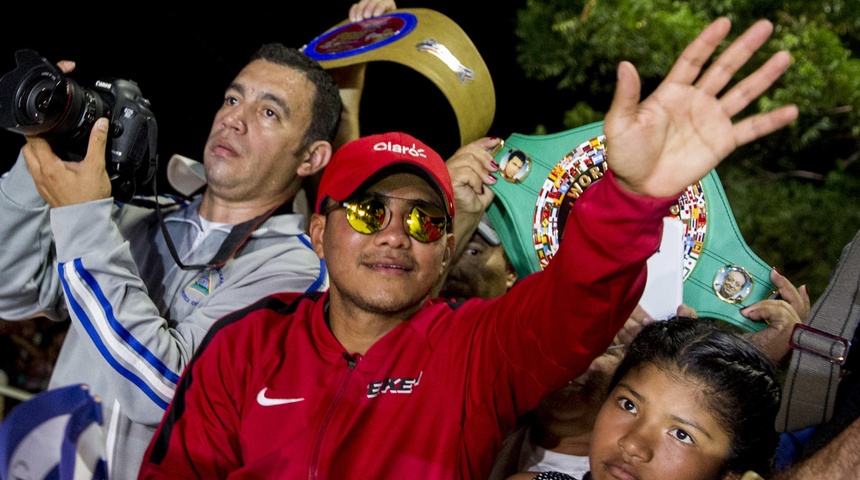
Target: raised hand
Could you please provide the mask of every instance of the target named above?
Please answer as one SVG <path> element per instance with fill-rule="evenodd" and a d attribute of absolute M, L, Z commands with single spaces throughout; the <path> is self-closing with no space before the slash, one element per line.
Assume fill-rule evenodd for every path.
<path fill-rule="evenodd" d="M 493 192 L 484 186 L 494 184 L 496 180 L 490 173 L 498 170 L 498 166 L 494 164 L 492 152 L 500 143 L 500 139 L 496 137 L 482 137 L 461 147 L 445 162 L 452 180 L 454 191 L 457 216 L 461 213 L 482 215 L 494 198 Z"/>
<path fill-rule="evenodd" d="M 456 215 L 454 227 L 454 232 L 457 243 L 453 259 L 457 256 L 468 243 L 469 239 L 479 223 L 484 213 L 494 198 L 494 192 L 485 186 L 495 183 L 496 179 L 490 173 L 498 170 L 498 166 L 494 163 L 492 152 L 502 141 L 496 137 L 484 137 L 473 141 L 459 148 L 446 162 L 447 169 L 451 177 L 454 192 Z"/>
<path fill-rule="evenodd" d="M 349 19 L 353 22 L 361 21 L 361 20 L 378 16 L 392 11 L 397 8 L 394 0 L 360 0 L 360 1 L 352 5 L 349 11 Z"/>
<path fill-rule="evenodd" d="M 630 62 L 622 62 L 619 66 L 615 95 L 604 123 L 609 161 L 619 184 L 629 192 L 656 197 L 668 197 L 678 195 L 689 185 L 701 179 L 736 148 L 784 127 L 798 116 L 797 106 L 791 105 L 735 121 L 732 119 L 774 83 L 789 66 L 791 59 L 787 51 L 778 52 L 754 72 L 721 94 L 735 74 L 767 40 L 773 31 L 773 26 L 767 19 L 756 22 L 736 40 L 702 73 L 702 68 L 729 32 L 731 25 L 727 18 L 718 18 L 707 27 L 684 50 L 664 80 L 648 98 L 640 102 L 641 86 L 637 71 Z"/>

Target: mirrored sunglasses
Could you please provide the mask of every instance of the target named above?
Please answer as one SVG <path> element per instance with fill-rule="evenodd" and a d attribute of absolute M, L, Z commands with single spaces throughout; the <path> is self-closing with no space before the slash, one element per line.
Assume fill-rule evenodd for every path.
<path fill-rule="evenodd" d="M 404 199 L 377 194 L 366 194 L 338 204 L 346 209 L 346 216 L 349 224 L 356 231 L 363 234 L 372 234 L 380 231 L 386 227 L 391 219 L 392 215 L 388 202 L 392 199 L 408 201 L 411 205 L 404 217 L 404 229 L 413 238 L 422 243 L 432 243 L 445 235 L 450 221 L 449 217 L 441 207 L 428 202 Z"/>

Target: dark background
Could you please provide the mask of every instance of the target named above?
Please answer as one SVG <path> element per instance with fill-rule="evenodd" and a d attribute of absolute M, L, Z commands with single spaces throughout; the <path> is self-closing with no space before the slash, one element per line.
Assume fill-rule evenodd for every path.
<path fill-rule="evenodd" d="M 66 4 L 64 9 L 32 11 L 18 6 L 6 18 L 6 27 L 0 37 L 0 72 L 5 73 L 15 69 L 15 51 L 21 48 L 33 49 L 52 62 L 62 59 L 75 59 L 78 68 L 68 76 L 83 87 L 91 88 L 97 79 L 111 77 L 134 80 L 151 103 L 159 127 L 158 150 L 161 173 L 170 155 L 177 153 L 199 160 L 213 117 L 222 100 L 224 89 L 258 46 L 275 40 L 298 48 L 346 18 L 352 1 L 337 0 L 304 4 L 301 12 L 281 13 L 292 5 L 288 2 L 276 7 L 266 2 L 240 2 L 225 10 L 202 10 L 197 7 L 178 5 L 167 6 L 134 4 L 139 10 L 126 15 L 104 7 L 108 4 Z M 496 114 L 488 135 L 505 138 L 512 133 L 530 134 L 542 123 L 551 132 L 561 130 L 562 112 L 570 106 L 553 86 L 526 79 L 516 60 L 516 39 L 514 29 L 517 9 L 525 7 L 525 0 L 507 0 L 482 7 L 462 1 L 415 2 L 403 0 L 396 3 L 401 8 L 432 8 L 450 17 L 468 34 L 487 64 L 496 89 Z M 362 100 L 360 121 L 363 134 L 399 129 L 419 137 L 446 158 L 460 145 L 455 116 L 445 97 L 431 81 L 405 66 L 387 62 L 373 62 L 368 66 L 366 88 Z M 0 129 L 0 171 L 8 170 L 24 140 L 20 135 Z"/>

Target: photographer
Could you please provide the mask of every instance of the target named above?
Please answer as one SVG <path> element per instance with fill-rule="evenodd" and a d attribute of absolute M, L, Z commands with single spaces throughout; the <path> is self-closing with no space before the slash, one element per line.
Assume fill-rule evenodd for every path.
<path fill-rule="evenodd" d="M 108 123 L 104 117 L 94 123 L 85 158 L 80 163 L 59 157 L 45 138 L 31 135 L 11 170 L 0 179 L 0 269 L 5 276 L 0 285 L 0 319 L 17 320 L 42 316 L 57 320 L 71 317 L 71 324 L 49 384 L 49 388 L 85 382 L 102 400 L 110 478 L 136 478 L 144 451 L 173 394 L 183 369 L 215 320 L 268 294 L 284 291 L 302 292 L 324 290 L 329 285 L 324 263 L 316 256 L 305 233 L 305 215 L 292 212 L 292 202 L 305 178 L 323 169 L 330 159 L 343 105 L 336 82 L 318 64 L 295 49 L 278 44 L 263 45 L 227 87 L 202 154 L 208 184 L 202 195 L 165 213 L 163 223 L 154 209 L 114 202 L 105 163 Z M 395 7 L 391 0 L 361 1 L 367 12 L 381 5 L 388 11 Z M 66 74 L 75 66 L 70 62 L 58 63 Z M 353 19 L 365 14 L 354 7 Z"/>

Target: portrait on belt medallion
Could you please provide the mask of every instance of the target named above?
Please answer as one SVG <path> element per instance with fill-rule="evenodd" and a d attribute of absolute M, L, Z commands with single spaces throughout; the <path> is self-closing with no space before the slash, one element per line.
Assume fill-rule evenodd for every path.
<path fill-rule="evenodd" d="M 752 277 L 747 270 L 742 267 L 735 265 L 726 265 L 718 271 L 714 278 L 713 287 L 718 297 L 725 302 L 734 303 L 739 303 L 744 301 L 749 295 L 752 289 L 753 283 Z"/>
<path fill-rule="evenodd" d="M 502 157 L 500 164 L 500 173 L 502 177 L 509 182 L 516 183 L 522 181 L 528 173 L 531 166 L 531 161 L 529 157 L 524 151 L 513 149 Z"/>

